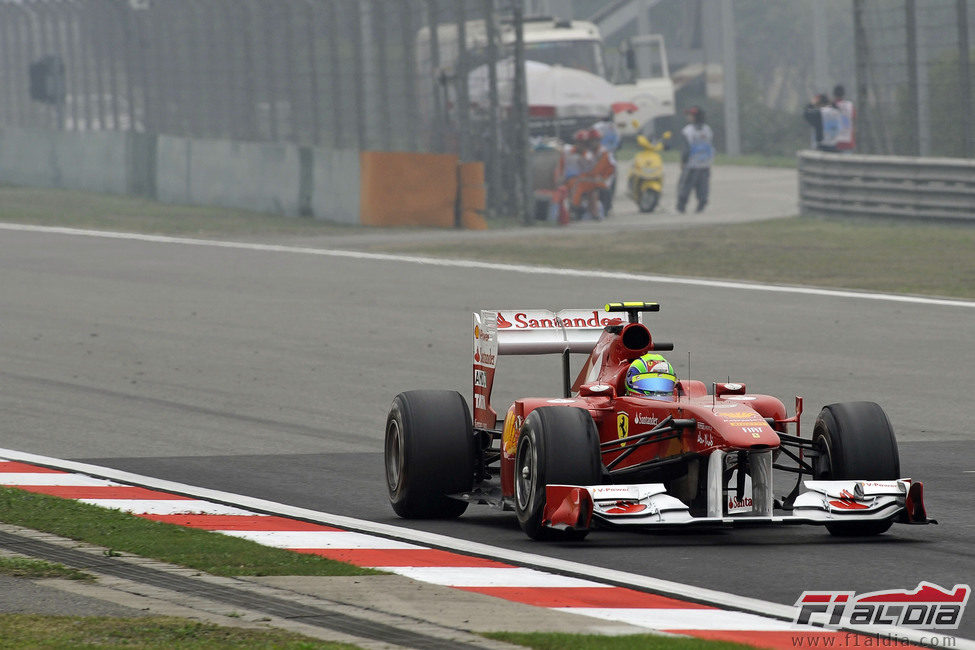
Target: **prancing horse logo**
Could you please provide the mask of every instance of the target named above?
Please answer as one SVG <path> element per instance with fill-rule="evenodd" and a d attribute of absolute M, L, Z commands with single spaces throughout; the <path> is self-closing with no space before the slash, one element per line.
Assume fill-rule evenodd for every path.
<path fill-rule="evenodd" d="M 621 439 L 628 437 L 628 425 L 629 421 L 627 413 L 623 412 L 619 412 L 617 415 L 617 420 L 618 438 Z M 625 441 L 620 446 L 625 446 Z"/>

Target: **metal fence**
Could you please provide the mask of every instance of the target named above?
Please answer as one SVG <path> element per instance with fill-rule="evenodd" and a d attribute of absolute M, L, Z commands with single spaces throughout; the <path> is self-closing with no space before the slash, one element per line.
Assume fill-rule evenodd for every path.
<path fill-rule="evenodd" d="M 507 78 L 524 66 L 493 64 L 513 52 L 499 50 L 491 32 L 501 20 L 520 21 L 520 2 L 493 0 L 0 0 L 0 125 L 85 131 L 120 130 L 203 138 L 287 142 L 344 149 L 457 153 L 463 161 L 480 160 L 486 162 L 489 208 L 499 212 L 519 212 L 526 177 L 523 93 L 506 107 L 498 102 L 497 86 L 520 82 Z M 478 66 L 490 89 L 472 102 L 469 82 Z"/>
<path fill-rule="evenodd" d="M 865 153 L 963 157 L 975 157 L 975 117 L 972 113 L 975 82 L 975 39 L 975 0 L 853 0 L 858 108 L 857 150 Z"/>

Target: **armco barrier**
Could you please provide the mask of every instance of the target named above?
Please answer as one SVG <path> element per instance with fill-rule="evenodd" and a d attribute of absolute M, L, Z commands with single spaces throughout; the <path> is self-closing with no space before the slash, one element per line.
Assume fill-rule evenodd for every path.
<path fill-rule="evenodd" d="M 975 161 L 966 159 L 837 154 L 814 151 L 801 151 L 799 155 L 799 201 L 801 215 L 852 216 L 947 220 L 975 220 Z"/>

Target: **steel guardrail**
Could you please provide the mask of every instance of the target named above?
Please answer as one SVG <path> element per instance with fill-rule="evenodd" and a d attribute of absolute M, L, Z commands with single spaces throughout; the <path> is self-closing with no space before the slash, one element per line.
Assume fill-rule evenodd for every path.
<path fill-rule="evenodd" d="M 922 219 L 929 220 L 975 221 L 975 160 L 956 158 L 934 158 L 830 153 L 815 151 L 800 151 L 798 155 L 800 215 L 805 216 L 845 216 Z"/>

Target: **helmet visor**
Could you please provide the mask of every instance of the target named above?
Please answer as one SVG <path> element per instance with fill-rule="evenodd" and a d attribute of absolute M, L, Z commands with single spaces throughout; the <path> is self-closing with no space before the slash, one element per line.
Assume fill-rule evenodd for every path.
<path fill-rule="evenodd" d="M 657 373 L 637 374 L 629 379 L 629 387 L 633 390 L 642 394 L 650 396 L 661 396 L 672 395 L 676 384 L 674 377 L 671 375 L 664 375 Z"/>

